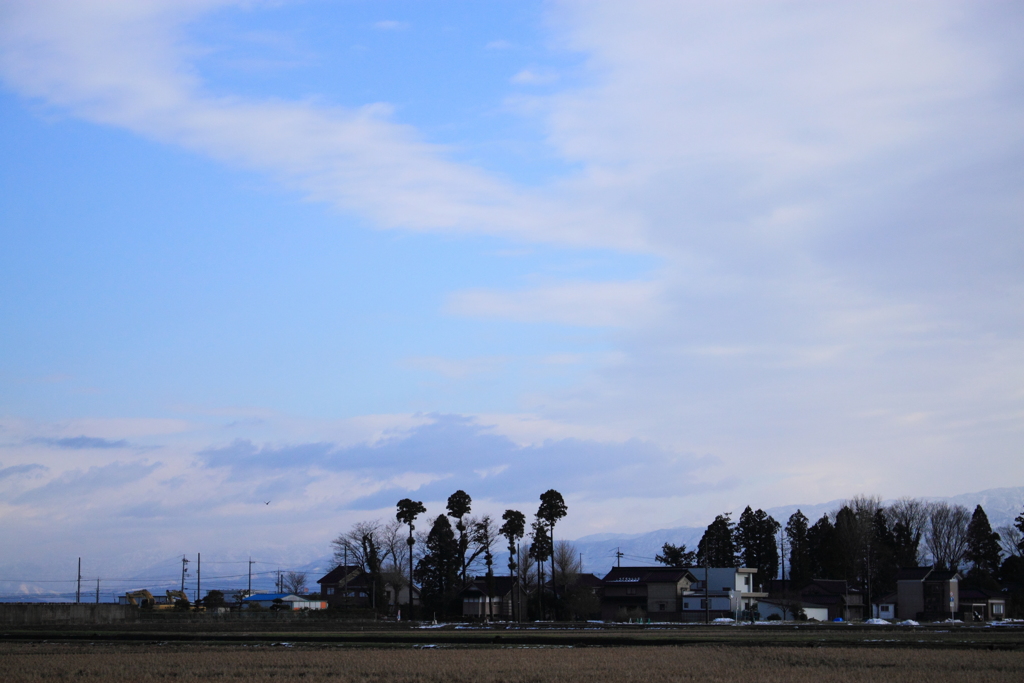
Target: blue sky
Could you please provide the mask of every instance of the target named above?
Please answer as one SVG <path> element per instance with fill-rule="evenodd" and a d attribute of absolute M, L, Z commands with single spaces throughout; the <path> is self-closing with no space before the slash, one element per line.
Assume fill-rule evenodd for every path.
<path fill-rule="evenodd" d="M 567 535 L 707 523 L 719 512 L 868 494 L 937 496 L 1021 483 L 1024 392 L 1022 229 L 1021 9 L 1012 2 L 865 3 L 457 2 L 10 0 L 0 3 L 0 532 L 8 544 L 38 538 L 31 561 L 118 549 L 122 530 L 162 531 L 155 553 L 249 552 L 272 536 L 318 548 L 356 519 L 388 516 L 399 497 L 422 498 L 435 513 L 455 487 L 471 492 L 480 512 L 533 511 L 538 493 L 553 486 L 570 502 Z"/>

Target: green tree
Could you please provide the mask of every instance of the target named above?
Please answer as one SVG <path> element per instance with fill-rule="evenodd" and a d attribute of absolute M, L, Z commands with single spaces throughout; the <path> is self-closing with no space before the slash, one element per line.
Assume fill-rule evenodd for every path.
<path fill-rule="evenodd" d="M 779 558 L 776 536 L 781 527 L 780 523 L 759 508 L 755 513 L 748 505 L 741 515 L 736 528 L 736 538 L 742 560 L 744 566 L 758 569 L 756 579 L 759 586 L 778 574 Z"/>
<path fill-rule="evenodd" d="M 536 519 L 531 525 L 531 541 L 528 556 L 536 562 L 538 583 L 537 589 L 538 612 L 543 619 L 544 613 L 544 601 L 543 597 L 544 587 L 545 562 L 553 556 L 553 543 L 548 531 L 548 525 L 541 519 Z"/>
<path fill-rule="evenodd" d="M 409 533 L 406 543 L 408 547 L 409 573 L 408 614 L 412 618 L 413 610 L 413 548 L 415 541 L 413 533 L 415 528 L 414 523 L 418 516 L 425 513 L 426 509 L 421 501 L 414 501 L 406 497 L 397 503 L 397 509 L 396 518 L 400 523 L 408 525 Z"/>
<path fill-rule="evenodd" d="M 435 520 L 425 542 L 425 551 L 416 568 L 416 575 L 420 583 L 421 602 L 425 610 L 445 616 L 449 614 L 454 597 L 460 586 L 459 581 L 460 562 L 459 557 L 459 545 L 448 519 L 445 515 L 439 515 Z"/>
<path fill-rule="evenodd" d="M 510 577 L 516 577 L 518 568 L 518 543 L 524 537 L 526 521 L 525 515 L 519 511 L 509 509 L 503 513 L 502 518 L 504 523 L 499 530 L 500 534 L 505 537 L 508 543 L 509 557 L 508 565 L 510 572 Z M 521 612 L 521 605 L 519 609 Z"/>
<path fill-rule="evenodd" d="M 799 509 L 789 517 L 785 530 L 786 536 L 789 542 L 789 579 L 791 588 L 798 590 L 809 584 L 814 578 L 812 572 L 813 563 L 808 535 L 809 530 L 807 518 Z"/>
<path fill-rule="evenodd" d="M 997 587 L 995 579 L 999 572 L 1001 560 L 1000 543 L 1000 535 L 992 530 L 988 517 L 981 505 L 977 505 L 968 526 L 967 535 L 967 549 L 964 557 L 972 565 L 967 577 L 972 583 L 981 587 Z"/>
<path fill-rule="evenodd" d="M 811 563 L 810 578 L 835 579 L 842 579 L 842 564 L 835 527 L 827 515 L 823 515 L 817 522 L 808 529 L 808 553 Z"/>
<path fill-rule="evenodd" d="M 710 567 L 737 567 L 737 556 L 735 523 L 731 521 L 731 513 L 724 513 L 716 517 L 706 530 L 699 543 L 697 551 L 697 558 L 700 565 Z"/>
<path fill-rule="evenodd" d="M 470 538 L 467 532 L 467 527 L 464 517 L 470 513 L 472 500 L 468 493 L 462 490 L 458 490 L 450 496 L 447 501 L 448 516 L 456 520 L 456 529 L 459 533 L 458 540 L 460 571 L 460 576 L 464 586 L 466 582 L 468 565 L 467 556 Z"/>
<path fill-rule="evenodd" d="M 548 533 L 549 541 L 553 549 L 554 537 L 554 530 L 556 523 L 567 515 L 567 507 L 561 494 L 553 488 L 540 495 L 540 505 L 537 514 L 537 518 L 544 521 L 548 526 Z M 553 551 L 550 556 L 551 560 L 552 592 L 557 592 L 554 583 L 555 570 L 554 565 L 554 556 Z"/>
<path fill-rule="evenodd" d="M 665 543 L 662 548 L 661 554 L 656 555 L 655 561 L 670 567 L 677 568 L 693 567 L 696 563 L 696 551 L 687 551 L 685 544 L 677 546 L 669 543 Z"/>
<path fill-rule="evenodd" d="M 877 509 L 873 519 L 873 536 L 870 546 L 870 577 L 872 594 L 876 596 L 882 596 L 896 590 L 896 579 L 900 566 L 897 558 L 898 546 L 896 537 L 889 525 L 888 518 L 883 509 Z"/>

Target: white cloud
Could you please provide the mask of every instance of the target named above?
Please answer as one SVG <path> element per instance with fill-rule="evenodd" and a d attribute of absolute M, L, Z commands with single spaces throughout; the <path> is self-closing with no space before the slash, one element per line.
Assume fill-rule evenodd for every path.
<path fill-rule="evenodd" d="M 545 85 L 554 83 L 559 80 L 559 75 L 555 72 L 547 70 L 523 69 L 512 76 L 510 80 L 513 84 L 522 85 Z"/>
<path fill-rule="evenodd" d="M 449 161 L 445 147 L 424 142 L 412 127 L 391 121 L 391 107 L 382 103 L 351 109 L 321 107 L 305 102 L 259 101 L 207 94 L 187 61 L 190 51 L 181 36 L 184 25 L 206 11 L 239 3 L 228 0 L 148 3 L 41 0 L 10 4 L 0 26 L 0 72 L 7 83 L 22 94 L 68 109 L 87 120 L 124 127 L 144 136 L 184 146 L 227 162 L 270 172 L 315 199 L 366 215 L 382 227 L 493 234 L 544 242 L 593 243 L 640 246 L 640 236 L 623 232 L 623 221 L 609 221 L 601 211 L 576 208 L 572 204 L 503 183 L 475 168 Z"/>
<path fill-rule="evenodd" d="M 454 293 L 449 300 L 445 309 L 452 314 L 475 317 L 497 318 L 530 323 L 552 323 L 590 327 L 627 327 L 657 315 L 660 311 L 658 296 L 661 288 L 656 282 L 569 282 L 522 291 L 473 290 Z"/>

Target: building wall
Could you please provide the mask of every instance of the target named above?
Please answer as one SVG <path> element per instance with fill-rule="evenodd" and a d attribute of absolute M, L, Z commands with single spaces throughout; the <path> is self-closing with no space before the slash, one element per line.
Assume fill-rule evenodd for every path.
<path fill-rule="evenodd" d="M 103 624 L 136 622 L 140 620 L 140 610 L 134 606 L 112 604 L 36 603 L 0 603 L 0 624 L 7 625 L 85 624 Z"/>
<path fill-rule="evenodd" d="M 924 606 L 923 583 L 917 580 L 897 581 L 897 618 L 905 620 L 908 619 L 913 619 L 920 613 L 924 611 Z"/>

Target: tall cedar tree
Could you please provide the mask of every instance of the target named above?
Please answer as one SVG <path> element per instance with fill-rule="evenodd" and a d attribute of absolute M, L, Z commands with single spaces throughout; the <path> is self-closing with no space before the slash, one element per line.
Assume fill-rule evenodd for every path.
<path fill-rule="evenodd" d="M 685 544 L 677 546 L 669 543 L 665 543 L 660 554 L 656 555 L 655 561 L 673 568 L 681 568 L 694 566 L 696 562 L 696 551 L 687 551 Z"/>
<path fill-rule="evenodd" d="M 525 534 L 526 519 L 524 514 L 516 510 L 509 509 L 504 512 L 502 518 L 504 523 L 499 530 L 500 534 L 505 537 L 508 543 L 509 558 L 508 565 L 511 577 L 516 577 L 518 568 L 518 543 Z M 512 607 L 518 612 L 521 608 L 515 600 Z"/>
<path fill-rule="evenodd" d="M 967 532 L 967 550 L 964 558 L 972 564 L 967 577 L 972 583 L 981 587 L 996 588 L 995 580 L 1000 568 L 1001 555 L 1000 548 L 1000 535 L 992 530 L 987 515 L 980 504 L 973 513 Z"/>
<path fill-rule="evenodd" d="M 489 617 L 492 606 L 490 598 L 494 595 L 495 589 L 493 566 L 493 545 L 496 538 L 494 525 L 490 516 L 486 515 L 481 519 L 475 522 L 472 529 L 472 541 L 478 549 L 478 553 L 482 553 L 486 569 L 485 578 L 486 591 L 488 600 L 487 607 L 487 613 Z"/>
<path fill-rule="evenodd" d="M 897 545 L 895 536 L 890 528 L 888 519 L 883 509 L 877 509 L 873 517 L 872 526 L 873 537 L 869 549 L 871 553 L 870 563 L 871 589 L 872 596 L 883 596 L 896 590 L 896 579 L 899 569 L 899 565 L 897 561 Z"/>
<path fill-rule="evenodd" d="M 544 585 L 545 562 L 553 556 L 553 546 L 551 538 L 548 532 L 548 525 L 541 519 L 536 519 L 531 525 L 531 541 L 528 556 L 536 561 L 538 582 L 537 587 L 538 613 L 543 618 L 544 601 L 543 597 Z"/>
<path fill-rule="evenodd" d="M 736 537 L 740 550 L 743 566 L 758 569 L 754 577 L 759 587 L 765 582 L 774 578 L 778 574 L 779 558 L 776 536 L 780 528 L 780 523 L 759 508 L 755 513 L 748 505 L 741 515 L 736 528 Z"/>
<path fill-rule="evenodd" d="M 415 543 L 413 532 L 415 528 L 414 521 L 420 514 L 424 514 L 427 511 L 422 502 L 407 498 L 400 500 L 397 504 L 396 518 L 400 523 L 408 525 L 409 529 L 409 535 L 407 540 L 409 565 L 409 591 L 408 618 L 412 618 L 413 608 L 413 547 Z"/>
<path fill-rule="evenodd" d="M 810 554 L 808 518 L 798 509 L 788 520 L 785 531 L 790 546 L 789 563 L 789 583 L 788 588 L 798 590 L 808 585 L 813 578 L 812 571 L 812 559 Z"/>
<path fill-rule="evenodd" d="M 842 566 L 835 527 L 827 515 L 823 515 L 817 522 L 808 529 L 808 555 L 811 561 L 811 579 L 843 579 Z"/>
<path fill-rule="evenodd" d="M 459 533 L 458 540 L 460 575 L 463 585 L 466 585 L 468 564 L 467 555 L 470 539 L 464 519 L 470 512 L 472 499 L 464 490 L 458 490 L 447 499 L 447 511 L 449 516 L 456 520 L 456 529 Z"/>
<path fill-rule="evenodd" d="M 737 567 L 737 554 L 735 525 L 731 520 L 731 513 L 725 513 L 717 516 L 707 529 L 699 542 L 697 552 L 698 563 L 702 566 L 713 567 Z"/>
<path fill-rule="evenodd" d="M 459 545 L 448 519 L 445 515 L 439 515 L 435 520 L 426 540 L 426 548 L 425 553 L 418 563 L 416 572 L 421 588 L 421 601 L 428 614 L 435 613 L 447 616 L 459 587 L 459 572 L 461 568 L 459 556 Z"/>
<path fill-rule="evenodd" d="M 567 507 L 561 494 L 555 489 L 551 489 L 540 495 L 540 505 L 537 513 L 537 517 L 547 523 L 549 540 L 553 549 L 554 537 L 554 530 L 556 523 L 567 515 Z M 554 562 L 555 558 L 552 550 L 551 559 L 552 592 L 557 596 L 557 588 L 554 581 L 555 573 Z"/>
<path fill-rule="evenodd" d="M 864 565 L 864 535 L 860 519 L 850 506 L 844 505 L 836 514 L 835 529 L 839 563 L 837 579 L 845 579 L 852 587 L 863 588 L 863 578 L 862 569 Z"/>

